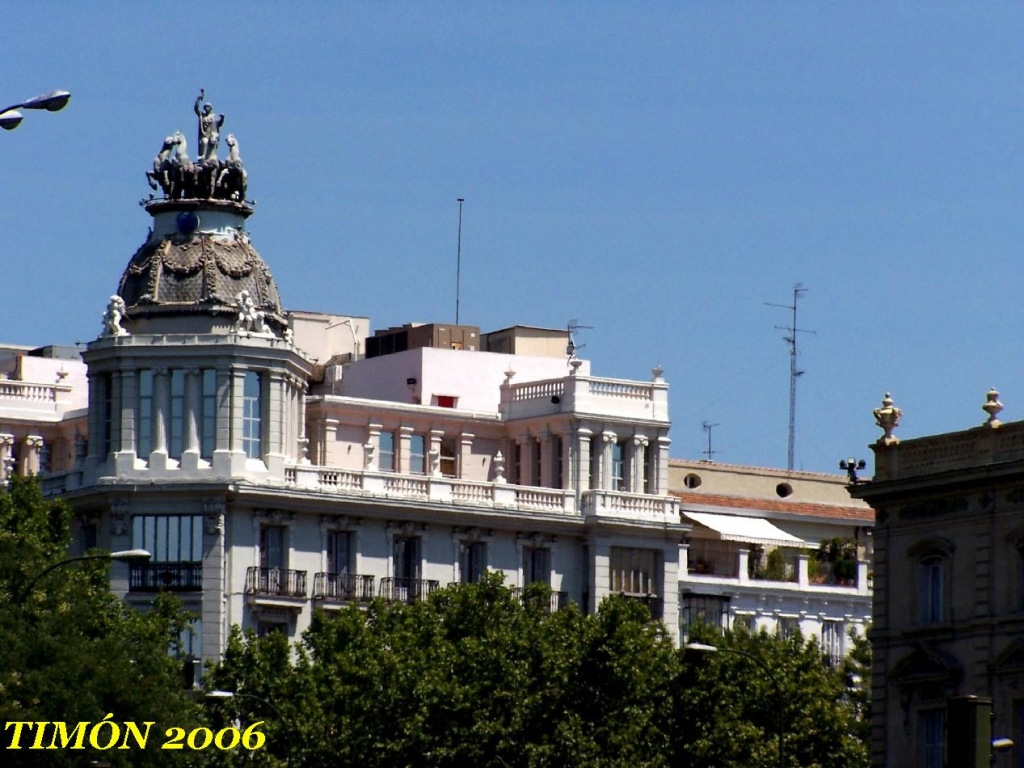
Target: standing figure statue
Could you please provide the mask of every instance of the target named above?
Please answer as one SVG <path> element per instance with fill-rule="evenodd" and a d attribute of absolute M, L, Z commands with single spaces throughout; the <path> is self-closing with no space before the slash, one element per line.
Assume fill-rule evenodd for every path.
<path fill-rule="evenodd" d="M 216 162 L 217 158 L 216 154 L 219 142 L 219 132 L 225 121 L 225 115 L 214 115 L 212 105 L 208 102 L 204 104 L 205 89 L 201 89 L 194 106 L 194 111 L 199 119 L 198 134 L 198 152 L 197 161 L 201 164 L 211 160 Z"/>

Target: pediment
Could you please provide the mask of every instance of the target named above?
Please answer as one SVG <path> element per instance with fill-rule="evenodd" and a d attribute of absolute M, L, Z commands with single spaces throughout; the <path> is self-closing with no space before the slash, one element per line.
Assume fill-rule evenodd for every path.
<path fill-rule="evenodd" d="M 955 684 L 963 677 L 963 669 L 959 662 L 952 656 L 936 649 L 919 645 L 895 664 L 889 676 L 891 682 L 901 686 L 920 686 L 938 684 Z"/>
<path fill-rule="evenodd" d="M 1013 640 L 996 656 L 992 663 L 992 671 L 998 674 L 1020 673 L 1024 673 L 1024 641 L 1020 640 Z"/>

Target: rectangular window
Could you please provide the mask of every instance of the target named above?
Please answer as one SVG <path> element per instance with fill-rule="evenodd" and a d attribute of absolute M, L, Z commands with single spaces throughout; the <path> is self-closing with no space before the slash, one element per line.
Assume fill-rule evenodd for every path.
<path fill-rule="evenodd" d="M 420 537 L 395 537 L 393 546 L 394 572 L 396 580 L 420 580 L 421 567 L 420 546 Z"/>
<path fill-rule="evenodd" d="M 332 531 L 328 533 L 327 552 L 327 562 L 328 572 L 336 575 L 349 573 L 352 551 L 352 534 L 347 531 Z"/>
<path fill-rule="evenodd" d="M 97 548 L 98 544 L 98 525 L 95 523 L 83 523 L 81 527 L 82 553 L 87 553 L 91 550 Z"/>
<path fill-rule="evenodd" d="M 132 547 L 147 550 L 151 555 L 150 563 L 198 563 L 202 561 L 202 550 L 203 518 L 199 515 L 137 515 L 133 517 Z"/>
<path fill-rule="evenodd" d="M 48 442 L 43 442 L 39 449 L 38 455 L 39 467 L 38 474 L 43 475 L 51 474 L 52 453 L 50 445 Z"/>
<path fill-rule="evenodd" d="M 285 526 L 262 526 L 260 532 L 260 567 L 264 569 L 286 569 L 287 561 L 285 545 Z"/>
<path fill-rule="evenodd" d="M 729 606 L 729 598 L 720 596 L 693 594 L 683 594 L 680 600 L 680 630 L 685 634 L 693 627 L 700 624 L 721 629 L 725 627 Z"/>
<path fill-rule="evenodd" d="M 170 421 L 168 453 L 170 458 L 180 459 L 183 449 L 185 422 L 185 370 L 178 369 L 170 371 Z"/>
<path fill-rule="evenodd" d="M 546 548 L 526 547 L 523 551 L 523 564 L 524 584 L 541 583 L 550 584 L 550 550 Z"/>
<path fill-rule="evenodd" d="M 242 438 L 243 450 L 248 458 L 262 458 L 262 414 L 261 377 L 259 373 L 254 371 L 247 371 L 244 376 L 243 401 L 243 429 Z"/>
<path fill-rule="evenodd" d="M 821 636 L 822 651 L 828 663 L 833 666 L 837 665 L 841 662 L 843 655 L 843 624 L 841 621 L 829 620 L 825 620 L 822 625 Z"/>
<path fill-rule="evenodd" d="M 944 732 L 945 724 L 945 709 L 929 709 L 918 712 L 917 722 L 918 730 L 917 739 L 919 760 L 917 764 L 923 768 L 943 768 L 945 761 L 945 736 Z"/>
<path fill-rule="evenodd" d="M 778 634 L 781 639 L 787 639 L 795 636 L 800 633 L 800 625 L 799 620 L 795 617 L 779 617 L 777 630 Z"/>
<path fill-rule="evenodd" d="M 756 619 L 754 615 L 750 614 L 739 614 L 734 616 L 733 623 L 733 631 L 744 631 L 748 634 L 754 634 L 756 630 Z"/>
<path fill-rule="evenodd" d="M 918 613 L 919 623 L 923 625 L 938 623 L 945 620 L 944 609 L 944 577 L 945 561 L 940 558 L 929 558 L 919 563 L 919 588 Z"/>
<path fill-rule="evenodd" d="M 463 542 L 460 547 L 460 579 L 462 583 L 479 583 L 486 569 L 486 554 L 487 550 L 485 542 Z"/>
<path fill-rule="evenodd" d="M 512 483 L 522 485 L 523 483 L 523 447 L 522 443 L 516 442 L 513 448 L 513 470 Z"/>
<path fill-rule="evenodd" d="M 141 458 L 148 458 L 153 449 L 153 370 L 146 369 L 139 371 L 138 380 L 137 427 L 137 455 Z"/>
<path fill-rule="evenodd" d="M 453 396 L 437 395 L 434 397 L 435 401 L 435 405 L 439 407 L 450 408 L 456 408 L 457 397 Z"/>
<path fill-rule="evenodd" d="M 210 459 L 216 447 L 217 407 L 217 372 L 213 369 L 203 369 L 201 373 L 201 399 L 200 408 L 201 412 L 198 418 L 200 433 L 200 454 L 203 458 Z"/>
<path fill-rule="evenodd" d="M 384 471 L 391 472 L 395 470 L 395 436 L 393 431 L 380 432 L 379 439 L 379 447 L 378 466 L 380 471 Z"/>
<path fill-rule="evenodd" d="M 414 474 L 425 474 L 425 440 L 423 435 L 417 435 L 415 434 L 410 437 L 409 446 L 409 473 Z"/>
<path fill-rule="evenodd" d="M 625 441 L 617 441 L 612 447 L 612 484 L 611 489 L 617 491 L 624 491 L 626 487 L 625 463 L 626 447 Z"/>
<path fill-rule="evenodd" d="M 558 436 L 553 436 L 551 442 L 552 454 L 551 458 L 552 464 L 552 473 L 553 483 L 552 487 L 557 488 L 564 488 L 564 480 L 562 460 L 563 445 L 562 438 Z"/>
<path fill-rule="evenodd" d="M 442 476 L 452 478 L 456 477 L 456 469 L 457 465 L 456 456 L 456 438 L 442 438 L 440 445 L 440 468 Z"/>
<path fill-rule="evenodd" d="M 658 594 L 657 581 L 658 572 L 657 568 L 658 554 L 656 550 L 639 549 L 619 547 L 611 547 L 609 562 L 610 591 L 614 593 L 623 593 L 628 595 L 649 596 Z"/>
<path fill-rule="evenodd" d="M 262 638 L 272 634 L 288 634 L 288 626 L 286 623 L 278 622 L 259 622 L 257 626 L 257 635 Z"/>

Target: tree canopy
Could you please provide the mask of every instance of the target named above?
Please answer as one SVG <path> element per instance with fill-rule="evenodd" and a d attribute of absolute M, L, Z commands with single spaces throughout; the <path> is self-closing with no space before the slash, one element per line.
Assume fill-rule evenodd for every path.
<path fill-rule="evenodd" d="M 137 610 L 116 599 L 109 591 L 108 562 L 101 560 L 72 563 L 46 574 L 26 593 L 33 580 L 48 567 L 69 557 L 71 513 L 62 501 L 45 501 L 36 482 L 16 475 L 0 493 L 0 715 L 5 724 L 20 722 L 65 722 L 69 733 L 79 722 L 98 723 L 109 714 L 116 723 L 153 721 L 147 750 L 28 750 L 36 735 L 36 728 L 24 729 L 20 750 L 4 749 L 5 766 L 80 766 L 95 758 L 113 766 L 151 766 L 182 764 L 196 757 L 159 751 L 166 727 L 195 725 L 201 712 L 183 686 L 181 664 L 169 652 L 189 620 L 174 601 L 160 600 L 148 611 Z M 11 744 L 15 726 L 9 726 L 2 736 L 4 748 Z M 49 746 L 54 733 L 52 724 L 41 742 Z"/>
<path fill-rule="evenodd" d="M 234 631 L 222 664 L 210 675 L 208 686 L 246 692 L 251 698 L 231 700 L 219 715 L 248 721 L 267 720 L 269 750 L 264 765 L 282 764 L 290 753 L 293 766 L 465 766 L 610 768 L 676 766 L 728 768 L 778 765 L 778 714 L 784 718 L 786 766 L 867 766 L 866 747 L 859 739 L 859 711 L 845 670 L 828 666 L 816 641 L 697 628 L 691 638 L 754 655 L 772 670 L 781 692 L 752 660 L 727 651 L 708 655 L 675 647 L 662 625 L 652 622 L 645 606 L 618 596 L 605 600 L 595 615 L 584 616 L 575 606 L 549 613 L 546 587 L 530 587 L 521 600 L 491 574 L 480 585 L 450 587 L 417 604 L 375 602 L 367 608 L 348 607 L 330 615 L 320 612 L 294 652 L 282 636 L 259 637 Z"/>

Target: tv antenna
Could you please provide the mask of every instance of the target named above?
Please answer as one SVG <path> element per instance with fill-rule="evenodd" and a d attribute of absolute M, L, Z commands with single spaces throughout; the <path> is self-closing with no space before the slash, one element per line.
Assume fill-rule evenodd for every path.
<path fill-rule="evenodd" d="M 462 211 L 465 198 L 457 198 L 459 208 L 457 246 L 457 263 L 456 286 L 456 300 L 455 325 L 459 325 L 460 288 L 461 264 L 461 241 L 462 219 Z"/>
<path fill-rule="evenodd" d="M 802 287 L 802 283 L 797 283 L 793 289 L 793 299 L 791 305 L 783 305 L 765 302 L 764 305 L 791 310 L 792 314 L 792 324 L 788 326 L 774 326 L 777 329 L 786 331 L 788 335 L 783 337 L 790 347 L 790 381 L 788 446 L 787 470 L 791 472 L 794 468 L 795 434 L 796 392 L 797 379 L 805 372 L 797 369 L 797 333 L 804 333 L 816 334 L 816 331 L 799 328 L 797 324 L 797 307 L 799 299 L 808 289 Z"/>
<path fill-rule="evenodd" d="M 565 351 L 567 358 L 567 362 L 571 363 L 572 360 L 577 359 L 577 351 L 584 348 L 587 345 L 577 345 L 575 341 L 575 335 L 578 330 L 583 329 L 592 329 L 592 326 L 580 325 L 577 319 L 571 319 L 567 324 L 567 333 L 568 339 Z"/>
<path fill-rule="evenodd" d="M 707 433 L 707 449 L 703 452 L 706 456 L 705 462 L 711 463 L 713 454 L 717 452 L 712 449 L 712 429 L 721 425 L 718 423 L 710 423 L 705 420 L 702 424 L 703 431 Z"/>

